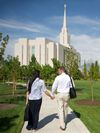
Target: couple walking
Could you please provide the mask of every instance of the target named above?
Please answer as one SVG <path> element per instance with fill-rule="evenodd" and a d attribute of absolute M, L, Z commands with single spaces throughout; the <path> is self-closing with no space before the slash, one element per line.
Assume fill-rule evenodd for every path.
<path fill-rule="evenodd" d="M 72 87 L 71 82 L 69 75 L 65 72 L 65 68 L 64 67 L 60 67 L 58 70 L 58 74 L 60 74 L 56 77 L 52 86 L 52 91 L 50 92 L 47 90 L 44 82 L 41 78 L 40 80 L 40 73 L 39 71 L 35 71 L 35 73 L 33 75 L 32 79 L 29 81 L 28 86 L 28 91 L 26 103 L 30 104 L 29 105 L 29 117 L 28 124 L 26 128 L 29 130 L 31 130 L 31 129 L 35 131 L 37 128 L 39 118 L 39 114 L 42 102 L 42 96 L 43 92 L 53 100 L 55 97 L 55 92 L 57 89 L 57 97 L 58 107 L 58 111 L 60 123 L 60 128 L 61 130 L 65 130 L 66 129 L 65 122 L 68 112 L 68 102 L 70 98 L 69 93 L 70 87 Z"/>

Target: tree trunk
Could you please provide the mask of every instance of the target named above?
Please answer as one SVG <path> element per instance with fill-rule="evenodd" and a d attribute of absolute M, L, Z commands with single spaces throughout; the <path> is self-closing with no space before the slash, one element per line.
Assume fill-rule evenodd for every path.
<path fill-rule="evenodd" d="M 92 101 L 94 101 L 94 97 L 93 84 L 93 80 L 91 78 L 90 82 L 91 88 L 91 95 Z"/>
<path fill-rule="evenodd" d="M 15 95 L 16 87 L 16 79 L 14 75 L 13 76 L 13 97 Z"/>
<path fill-rule="evenodd" d="M 14 87 L 14 79 L 13 81 L 13 88 L 12 92 L 13 98 L 15 94 Z"/>

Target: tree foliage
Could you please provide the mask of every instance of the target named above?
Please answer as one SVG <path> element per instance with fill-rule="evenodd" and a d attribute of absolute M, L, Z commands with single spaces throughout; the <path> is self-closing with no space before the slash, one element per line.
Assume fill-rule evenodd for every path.
<path fill-rule="evenodd" d="M 76 52 L 75 54 L 72 50 L 68 49 L 66 50 L 65 51 L 65 66 L 68 72 L 71 76 L 73 76 L 74 79 L 80 79 L 82 76 L 80 69 L 79 71 L 79 66 L 78 55 L 77 57 Z"/>
<path fill-rule="evenodd" d="M 95 61 L 94 68 L 94 72 L 95 70 L 94 74 L 94 78 L 96 81 L 99 77 L 99 65 L 98 61 Z"/>
<path fill-rule="evenodd" d="M 88 77 L 88 76 L 87 66 L 84 60 L 83 72 L 84 77 L 85 81 Z"/>
<path fill-rule="evenodd" d="M 4 55 L 5 49 L 8 43 L 9 37 L 7 34 L 4 38 L 3 35 L 4 34 L 0 33 L 0 64 L 2 64 L 3 57 Z"/>
<path fill-rule="evenodd" d="M 50 80 L 54 77 L 52 77 L 54 72 L 54 69 L 49 65 L 44 65 L 42 68 L 42 72 L 41 72 L 43 80 L 44 78 L 45 80 L 46 81 Z"/>
<path fill-rule="evenodd" d="M 38 70 L 40 70 L 41 72 L 42 67 L 41 66 L 37 61 L 34 55 L 32 55 L 31 60 L 29 63 L 28 68 L 28 76 L 30 77 L 31 76 L 33 71 Z"/>
<path fill-rule="evenodd" d="M 10 56 L 7 58 L 8 63 L 9 73 L 9 78 L 13 83 L 13 92 L 12 92 L 14 96 L 16 89 L 16 84 L 17 80 L 20 76 L 20 63 L 18 59 L 18 57 L 14 57 Z"/>
<path fill-rule="evenodd" d="M 57 72 L 57 69 L 62 65 L 60 61 L 55 58 L 52 59 L 52 60 L 54 71 Z"/>
<path fill-rule="evenodd" d="M 95 63 L 91 63 L 91 65 L 89 71 L 89 76 L 91 89 L 91 93 L 92 101 L 94 101 L 94 86 L 93 88 L 94 81 L 98 79 L 99 77 L 99 66 L 98 61 L 95 61 Z"/>

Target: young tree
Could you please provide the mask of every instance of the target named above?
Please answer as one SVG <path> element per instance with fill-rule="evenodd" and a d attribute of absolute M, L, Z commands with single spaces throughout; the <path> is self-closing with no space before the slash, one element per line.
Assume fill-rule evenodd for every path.
<path fill-rule="evenodd" d="M 8 58 L 8 62 L 9 66 L 8 64 L 9 68 L 9 71 L 10 77 L 13 83 L 13 93 L 12 91 L 13 95 L 14 96 L 16 89 L 16 85 L 18 77 L 19 79 L 20 73 L 20 63 L 18 59 L 18 57 L 14 57 L 10 56 Z"/>
<path fill-rule="evenodd" d="M 92 97 L 91 95 L 92 99 L 93 102 L 94 100 L 94 94 L 93 85 L 94 79 L 94 75 L 95 69 L 94 71 L 95 66 L 94 68 L 94 63 L 92 63 L 90 67 L 89 74 L 90 81 L 91 93 Z"/>
<path fill-rule="evenodd" d="M 84 60 L 84 65 L 83 70 L 84 78 L 86 81 L 87 77 L 87 66 Z"/>
<path fill-rule="evenodd" d="M 90 67 L 89 73 L 89 77 L 91 80 L 95 80 L 94 79 L 95 67 L 93 62 Z"/>
<path fill-rule="evenodd" d="M 96 81 L 99 77 L 99 66 L 98 61 L 95 61 L 94 70 L 94 78 Z"/>

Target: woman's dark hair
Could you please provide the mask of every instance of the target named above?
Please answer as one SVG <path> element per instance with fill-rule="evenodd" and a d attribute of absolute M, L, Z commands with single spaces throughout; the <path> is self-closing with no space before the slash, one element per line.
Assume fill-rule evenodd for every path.
<path fill-rule="evenodd" d="M 33 83 L 36 79 L 36 78 L 40 78 L 40 71 L 39 70 L 35 70 L 32 74 L 32 76 L 29 81 L 28 87 L 28 91 L 30 94 L 31 90 L 31 87 Z"/>

